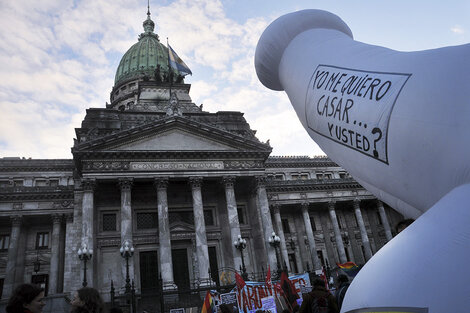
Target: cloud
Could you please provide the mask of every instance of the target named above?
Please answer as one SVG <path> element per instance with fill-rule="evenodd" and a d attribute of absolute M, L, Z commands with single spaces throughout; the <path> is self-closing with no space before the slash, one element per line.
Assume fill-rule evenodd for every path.
<path fill-rule="evenodd" d="M 147 6 L 143 1 L 116 0 L 112 1 L 96 0 L 15 0 L 0 3 L 0 25 L 2 32 L 0 39 L 0 123 L 0 156 L 22 156 L 38 158 L 71 158 L 70 148 L 75 136 L 74 128 L 80 126 L 87 108 L 104 108 L 114 82 L 114 75 L 121 57 L 137 40 L 139 34 L 143 32 L 142 22 L 146 19 Z M 226 110 L 241 111 L 254 129 L 258 130 L 257 136 L 264 141 L 270 138 L 276 153 L 292 150 L 291 141 L 305 134 L 284 94 L 268 90 L 259 83 L 254 70 L 253 58 L 257 40 L 271 18 L 255 17 L 239 23 L 226 15 L 223 1 L 215 0 L 176 0 L 163 4 L 153 4 L 151 10 L 161 42 L 165 45 L 167 36 L 172 46 L 194 72 L 194 76 L 187 79 L 193 82 L 190 94 L 196 104 L 204 103 L 204 110 L 211 112 Z M 307 145 L 302 144 L 299 151 Z"/>
<path fill-rule="evenodd" d="M 462 26 L 456 25 L 452 27 L 451 30 L 453 33 L 460 34 L 464 34 L 465 32 L 464 28 L 460 27 Z"/>

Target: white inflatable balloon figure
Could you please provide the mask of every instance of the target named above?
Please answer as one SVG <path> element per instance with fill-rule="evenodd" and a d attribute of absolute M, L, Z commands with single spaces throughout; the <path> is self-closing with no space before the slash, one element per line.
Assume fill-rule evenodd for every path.
<path fill-rule="evenodd" d="M 274 90 L 285 90 L 303 126 L 328 156 L 350 172 L 356 180 L 379 198 L 408 217 L 418 218 L 415 222 L 387 244 L 370 259 L 354 280 L 346 295 L 341 312 L 440 312 L 445 313 L 470 312 L 470 276 L 467 271 L 470 258 L 470 45 L 466 45 L 414 52 L 401 52 L 355 41 L 348 26 L 336 15 L 321 10 L 304 10 L 282 16 L 269 25 L 260 38 L 255 54 L 255 66 L 260 81 L 267 87 Z"/>

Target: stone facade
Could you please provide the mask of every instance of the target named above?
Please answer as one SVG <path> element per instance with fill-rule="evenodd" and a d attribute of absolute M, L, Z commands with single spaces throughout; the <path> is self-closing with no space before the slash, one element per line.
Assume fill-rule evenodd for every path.
<path fill-rule="evenodd" d="M 207 277 L 211 258 L 218 268 L 241 268 L 241 255 L 233 244 L 240 233 L 247 241 L 247 247 L 243 252 L 247 272 L 261 272 L 269 263 L 273 270 L 282 262 L 292 274 L 327 265 L 334 268 L 336 262 L 352 261 L 361 265 L 391 239 L 393 226 L 403 217 L 375 198 L 350 177 L 345 171 L 326 157 L 271 157 L 253 162 L 238 162 L 216 158 L 195 161 L 186 156 L 173 160 L 164 156 L 164 162 L 153 159 L 147 162 L 139 156 L 139 164 L 149 165 L 129 173 L 123 168 L 113 171 L 106 168 L 93 172 L 83 170 L 78 178 L 73 178 L 78 166 L 71 160 L 0 159 L 0 278 L 3 283 L 2 298 L 8 297 L 13 287 L 22 282 L 36 281 L 47 285 L 48 294 L 68 293 L 81 287 L 83 278 L 83 263 L 79 260 L 77 251 L 84 243 L 93 248 L 93 256 L 87 267 L 87 283 L 97 288 L 107 297 L 112 279 L 120 293 L 124 290 L 126 268 L 119 251 L 124 240 L 129 240 L 136 249 L 130 264 L 130 274 L 139 292 L 144 274 L 142 256 L 147 252 L 156 251 L 155 266 L 168 286 L 176 284 L 174 271 L 182 271 L 190 277 L 190 281 Z M 267 241 L 273 230 L 282 239 L 278 257 Z M 182 251 L 187 260 L 185 269 L 178 268 L 173 259 L 175 250 Z M 38 259 L 40 263 L 40 271 L 34 272 L 34 263 Z M 201 151 L 187 151 L 188 154 L 201 155 Z M 254 162 L 264 167 L 253 168 Z"/>

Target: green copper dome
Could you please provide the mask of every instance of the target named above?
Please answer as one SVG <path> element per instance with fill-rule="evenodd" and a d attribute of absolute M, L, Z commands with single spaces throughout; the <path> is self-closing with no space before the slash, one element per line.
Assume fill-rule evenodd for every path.
<path fill-rule="evenodd" d="M 154 78 L 157 65 L 160 65 L 160 73 L 162 77 L 168 77 L 168 48 L 161 43 L 160 43 L 158 35 L 153 32 L 155 24 L 150 18 L 150 11 L 147 14 L 147 18 L 143 23 L 144 31 L 145 32 L 139 35 L 139 41 L 130 48 L 123 56 L 117 69 L 115 77 L 115 86 L 117 86 L 121 83 L 130 80 L 143 77 Z M 172 69 L 174 74 L 173 77 L 177 77 L 179 73 L 177 70 Z"/>

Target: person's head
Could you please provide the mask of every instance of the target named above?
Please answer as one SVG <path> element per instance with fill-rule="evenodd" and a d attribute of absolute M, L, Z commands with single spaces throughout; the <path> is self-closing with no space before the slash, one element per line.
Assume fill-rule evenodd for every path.
<path fill-rule="evenodd" d="M 220 306 L 219 304 L 219 309 L 221 313 L 233 313 L 233 311 L 231 307 L 232 306 L 230 306 L 226 304 L 221 304 Z"/>
<path fill-rule="evenodd" d="M 404 230 L 406 228 L 415 221 L 413 220 L 415 219 L 407 219 L 400 221 L 396 226 L 396 232 L 397 234 Z"/>
<path fill-rule="evenodd" d="M 32 284 L 22 284 L 16 288 L 10 298 L 6 307 L 6 313 L 23 312 L 25 308 L 34 313 L 41 313 L 45 303 L 43 300 L 44 296 L 44 289 L 39 286 Z"/>
<path fill-rule="evenodd" d="M 320 278 L 315 278 L 313 281 L 313 285 L 314 289 L 316 287 L 325 287 L 325 281 Z"/>
<path fill-rule="evenodd" d="M 75 292 L 73 300 L 71 302 L 72 308 L 72 312 L 81 311 L 79 312 L 102 313 L 104 305 L 100 295 L 96 289 L 88 287 L 84 287 Z"/>
<path fill-rule="evenodd" d="M 337 279 L 337 284 L 340 285 L 343 283 L 347 283 L 349 282 L 349 278 L 345 275 L 344 274 L 340 274 Z"/>

